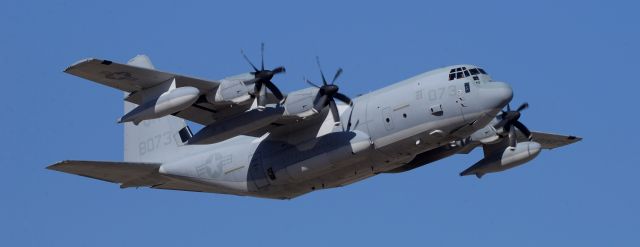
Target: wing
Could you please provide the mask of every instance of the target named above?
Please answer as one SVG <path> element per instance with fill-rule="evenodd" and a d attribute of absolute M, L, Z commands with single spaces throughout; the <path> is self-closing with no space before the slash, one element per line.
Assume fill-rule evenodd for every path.
<path fill-rule="evenodd" d="M 130 93 L 125 100 L 139 105 L 143 103 L 143 98 L 139 92 L 171 80 L 175 79 L 176 87 L 187 86 L 198 88 L 201 94 L 199 99 L 191 106 L 173 115 L 203 125 L 208 125 L 216 121 L 230 117 L 241 113 L 249 109 L 250 105 L 237 105 L 232 107 L 229 105 L 213 105 L 206 101 L 205 94 L 210 93 L 215 93 L 221 83 L 219 81 L 203 79 L 155 70 L 147 57 L 143 55 L 139 55 L 131 60 L 128 64 L 122 64 L 107 60 L 91 58 L 80 61 L 67 68 L 64 72 L 89 80 L 126 92 Z M 274 103 L 279 101 L 269 92 L 267 99 L 267 103 Z"/>
<path fill-rule="evenodd" d="M 184 86 L 191 86 L 197 88 L 203 94 L 216 90 L 220 83 L 217 81 L 207 80 L 166 72 L 155 70 L 147 57 L 143 55 L 139 55 L 131 60 L 128 64 L 121 64 L 112 61 L 92 58 L 83 60 L 76 63 L 67 68 L 64 72 L 89 80 L 126 92 L 130 93 L 125 100 L 139 105 L 143 103 L 143 100 L 137 92 L 159 85 L 170 80 L 175 79 L 177 87 Z M 218 113 L 220 109 L 216 109 L 210 105 L 202 105 L 206 100 L 201 100 L 176 115 L 182 118 L 205 125 L 212 123 L 216 119 L 222 117 Z M 241 111 L 241 109 L 233 109 L 237 111 Z M 226 112 L 232 114 L 236 112 Z"/>
<path fill-rule="evenodd" d="M 81 161 L 69 160 L 57 163 L 46 168 L 47 169 L 83 176 L 109 182 L 121 184 L 120 188 L 135 187 L 143 187 L 159 185 L 165 183 L 170 180 L 157 173 L 161 164 L 155 163 L 143 163 L 121 162 L 87 161 Z"/>
<path fill-rule="evenodd" d="M 582 138 L 570 135 L 563 135 L 547 133 L 539 132 L 532 132 L 532 140 L 541 144 L 543 149 L 552 149 L 560 147 L 574 143 L 582 140 Z M 528 139 L 519 131 L 517 131 L 517 138 L 518 142 L 527 141 Z"/>
<path fill-rule="evenodd" d="M 553 149 L 575 143 L 582 140 L 582 138 L 570 135 L 565 135 L 537 132 L 533 131 L 532 134 L 532 140 L 536 142 L 540 143 L 543 149 Z M 485 154 L 493 152 L 495 148 L 499 149 L 503 149 L 508 143 L 504 144 L 504 140 L 499 143 L 490 145 L 483 145 L 478 142 L 473 142 L 461 147 L 457 153 L 462 154 L 467 154 L 474 150 L 476 147 L 481 146 L 483 147 Z M 516 131 L 517 141 L 522 142 L 529 141 L 527 137 L 519 130 Z"/>
<path fill-rule="evenodd" d="M 114 88 L 127 92 L 134 92 L 149 88 L 175 78 L 179 86 L 193 86 L 205 92 L 215 89 L 219 85 L 219 81 L 206 80 L 157 70 L 133 65 L 116 63 L 108 60 L 90 58 L 78 62 L 65 69 L 64 72 L 89 80 Z"/>

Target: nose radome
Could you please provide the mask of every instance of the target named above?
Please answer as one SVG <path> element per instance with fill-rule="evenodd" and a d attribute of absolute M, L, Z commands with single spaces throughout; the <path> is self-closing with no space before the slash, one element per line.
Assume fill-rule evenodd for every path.
<path fill-rule="evenodd" d="M 485 91 L 487 95 L 486 94 L 486 99 L 492 103 L 492 107 L 498 108 L 502 108 L 508 104 L 512 100 L 513 96 L 513 91 L 510 85 L 506 83 L 502 82 L 491 82 L 491 85 L 487 87 Z"/>

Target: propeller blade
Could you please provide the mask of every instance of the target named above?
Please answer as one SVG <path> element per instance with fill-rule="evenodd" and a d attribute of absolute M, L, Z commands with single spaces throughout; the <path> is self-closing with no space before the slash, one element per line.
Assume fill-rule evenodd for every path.
<path fill-rule="evenodd" d="M 250 60 L 246 55 L 242 49 L 241 52 L 241 53 L 246 61 L 249 63 L 256 73 L 257 72 L 260 71 L 257 68 Z"/>
<path fill-rule="evenodd" d="M 353 105 L 349 108 L 351 108 L 350 111 L 349 117 L 347 123 L 348 123 L 347 126 L 347 130 L 348 132 L 351 128 L 351 124 L 352 114 L 355 106 Z"/>
<path fill-rule="evenodd" d="M 266 81 L 268 82 L 265 82 L 265 86 L 271 91 L 278 100 L 282 100 L 284 97 L 280 90 L 270 81 Z"/>
<path fill-rule="evenodd" d="M 248 80 L 244 81 L 245 86 L 246 85 L 250 85 L 253 84 L 255 85 L 259 80 L 260 82 L 261 78 L 255 78 Z"/>
<path fill-rule="evenodd" d="M 304 80 L 309 84 L 317 88 L 319 88 L 321 87 L 317 85 L 309 80 L 305 78 Z"/>
<path fill-rule="evenodd" d="M 505 132 L 510 132 L 511 128 L 511 123 L 509 122 L 507 122 L 504 126 L 503 128 Z"/>
<path fill-rule="evenodd" d="M 322 70 L 320 63 L 319 57 L 317 55 L 316 57 L 316 61 L 321 74 L 323 85 L 327 85 L 327 82 Z"/>
<path fill-rule="evenodd" d="M 347 96 L 338 92 L 339 88 L 335 83 L 340 76 L 343 72 L 343 68 L 338 68 L 335 73 L 330 83 L 328 83 L 321 66 L 320 60 L 318 56 L 316 56 L 316 62 L 321 74 L 322 82 L 321 86 L 319 86 L 310 81 L 305 78 L 305 81 L 309 84 L 319 89 L 315 100 L 313 109 L 317 113 L 326 107 L 329 106 L 334 120 L 337 126 L 340 122 L 340 118 L 335 98 L 347 104 L 352 105 L 352 100 Z M 347 128 L 350 128 L 350 121 Z"/>
<path fill-rule="evenodd" d="M 352 100 L 347 96 L 343 94 L 339 93 L 336 93 L 334 96 L 334 98 L 336 98 L 341 101 L 349 105 L 353 104 L 352 103 Z"/>
<path fill-rule="evenodd" d="M 518 128 L 530 141 L 531 139 L 531 133 L 527 127 L 525 125 L 518 121 L 516 121 L 513 123 L 514 127 Z"/>
<path fill-rule="evenodd" d="M 280 66 L 281 67 L 278 67 L 272 70 L 273 75 L 274 74 L 277 74 L 286 72 L 286 69 L 284 67 Z"/>
<path fill-rule="evenodd" d="M 342 74 L 343 70 L 342 68 L 339 68 L 336 72 L 331 82 L 332 86 L 334 84 L 338 77 Z"/>
<path fill-rule="evenodd" d="M 517 144 L 516 136 L 515 133 L 515 129 L 511 128 L 511 130 L 509 132 L 509 137 L 508 135 L 509 141 L 509 146 L 513 148 L 515 148 Z"/>
<path fill-rule="evenodd" d="M 330 99 L 329 102 L 330 110 L 331 112 L 335 123 L 339 123 L 340 121 L 338 110 L 335 101 L 332 99 Z"/>
<path fill-rule="evenodd" d="M 266 104 L 266 89 L 263 87 L 261 87 L 258 92 L 257 103 L 259 108 L 264 108 L 264 107 Z"/>
<path fill-rule="evenodd" d="M 495 129 L 499 129 L 505 127 L 508 122 L 509 122 L 507 118 L 506 120 L 506 115 L 503 114 L 503 119 L 494 126 Z"/>
<path fill-rule="evenodd" d="M 497 129 L 503 127 L 512 122 L 520 117 L 520 113 L 519 112 L 509 111 L 503 111 L 501 117 L 502 118 L 500 122 L 494 126 Z M 507 129 L 506 129 L 507 131 L 509 130 Z"/>
<path fill-rule="evenodd" d="M 265 46 L 263 41 L 261 44 L 261 70 L 264 70 L 264 46 Z"/>
<path fill-rule="evenodd" d="M 514 127 L 521 131 L 530 141 L 532 137 L 531 133 L 527 127 L 522 123 L 518 121 L 521 116 L 521 111 L 528 108 L 529 104 L 525 102 L 518 107 L 515 111 L 511 111 L 510 104 L 507 104 L 507 110 L 502 112 L 501 119 L 498 123 L 494 126 L 496 129 L 503 128 L 503 132 L 500 135 L 508 134 L 509 142 L 511 147 L 515 147 L 516 143 L 516 138 L 515 131 Z"/>
<path fill-rule="evenodd" d="M 327 102 L 329 99 L 327 95 L 326 95 L 321 95 L 318 99 L 314 106 L 314 109 L 318 112 L 319 112 L 329 103 Z"/>
<path fill-rule="evenodd" d="M 257 94 L 262 88 L 263 84 L 263 80 L 260 78 L 256 78 L 254 85 L 254 90 Z"/>
<path fill-rule="evenodd" d="M 516 111 L 519 112 L 523 110 L 528 108 L 529 106 L 529 104 L 525 102 L 526 103 L 524 103 L 518 107 Z"/>

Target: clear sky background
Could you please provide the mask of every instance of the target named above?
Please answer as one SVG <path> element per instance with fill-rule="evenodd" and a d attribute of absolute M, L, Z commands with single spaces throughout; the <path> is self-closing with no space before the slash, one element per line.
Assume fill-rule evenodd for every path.
<path fill-rule="evenodd" d="M 637 1 L 422 1 L 411 2 L 279 1 L 187 2 L 161 3 L 157 1 L 5 1 L 0 2 L 1 137 L 0 160 L 0 246 L 247 246 L 251 245 L 314 246 L 469 246 L 640 246 L 639 158 L 637 145 L 640 33 Z M 343 188 L 314 192 L 289 201 L 281 201 L 224 195 L 141 189 L 119 189 L 117 185 L 47 170 L 46 166 L 64 159 L 123 160 L 122 127 L 114 122 L 122 113 L 121 92 L 61 72 L 79 59 L 94 57 L 124 62 L 137 54 L 148 54 L 158 69 L 213 79 L 250 71 L 238 52 L 243 49 L 256 61 L 262 40 L 267 43 L 267 66 L 285 65 L 288 72 L 275 80 L 284 92 L 305 87 L 302 76 L 318 77 L 313 56 L 320 55 L 327 72 L 341 66 L 346 71 L 340 81 L 342 92 L 354 96 L 445 65 L 468 63 L 483 66 L 495 79 L 512 84 L 515 94 L 512 106 L 527 101 L 531 106 L 521 119 L 532 129 L 583 136 L 584 141 L 561 149 L 543 152 L 538 158 L 521 167 L 482 178 L 458 177 L 458 173 L 482 157 L 480 149 L 467 156 L 460 155 L 402 174 L 380 175 Z"/>

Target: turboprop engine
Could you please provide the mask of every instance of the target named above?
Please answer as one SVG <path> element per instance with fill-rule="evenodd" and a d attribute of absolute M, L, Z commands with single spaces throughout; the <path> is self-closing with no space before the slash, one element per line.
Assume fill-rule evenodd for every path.
<path fill-rule="evenodd" d="M 285 103 L 285 116 L 295 116 L 304 118 L 309 116 L 316 115 L 324 109 L 328 107 L 332 115 L 335 125 L 339 125 L 340 118 L 335 99 L 337 99 L 348 105 L 352 105 L 352 100 L 347 96 L 339 92 L 339 87 L 334 83 L 344 71 L 339 67 L 332 80 L 328 82 L 325 77 L 320 65 L 319 58 L 316 57 L 322 80 L 321 86 L 317 85 L 309 80 L 305 82 L 316 88 L 308 88 L 289 94 Z"/>
<path fill-rule="evenodd" d="M 515 147 L 507 147 L 502 151 L 497 151 L 484 157 L 484 158 L 465 170 L 459 175 L 463 176 L 470 175 L 475 175 L 480 179 L 484 174 L 498 172 L 513 168 L 523 164 L 535 158 L 541 152 L 541 146 L 539 143 L 532 141 L 527 142 L 521 142 L 516 144 Z"/>
<path fill-rule="evenodd" d="M 198 89 L 194 87 L 184 86 L 186 87 L 181 87 L 175 88 L 163 93 L 155 99 L 146 102 L 130 111 L 118 120 L 118 123 L 132 122 L 136 125 L 145 120 L 158 118 L 181 111 L 192 105 L 198 98 L 200 93 Z"/>
<path fill-rule="evenodd" d="M 285 109 L 284 115 L 287 116 L 305 118 L 315 115 L 318 112 L 313 110 L 314 100 L 319 90 L 316 88 L 306 88 L 300 90 L 289 93 L 283 105 Z"/>

